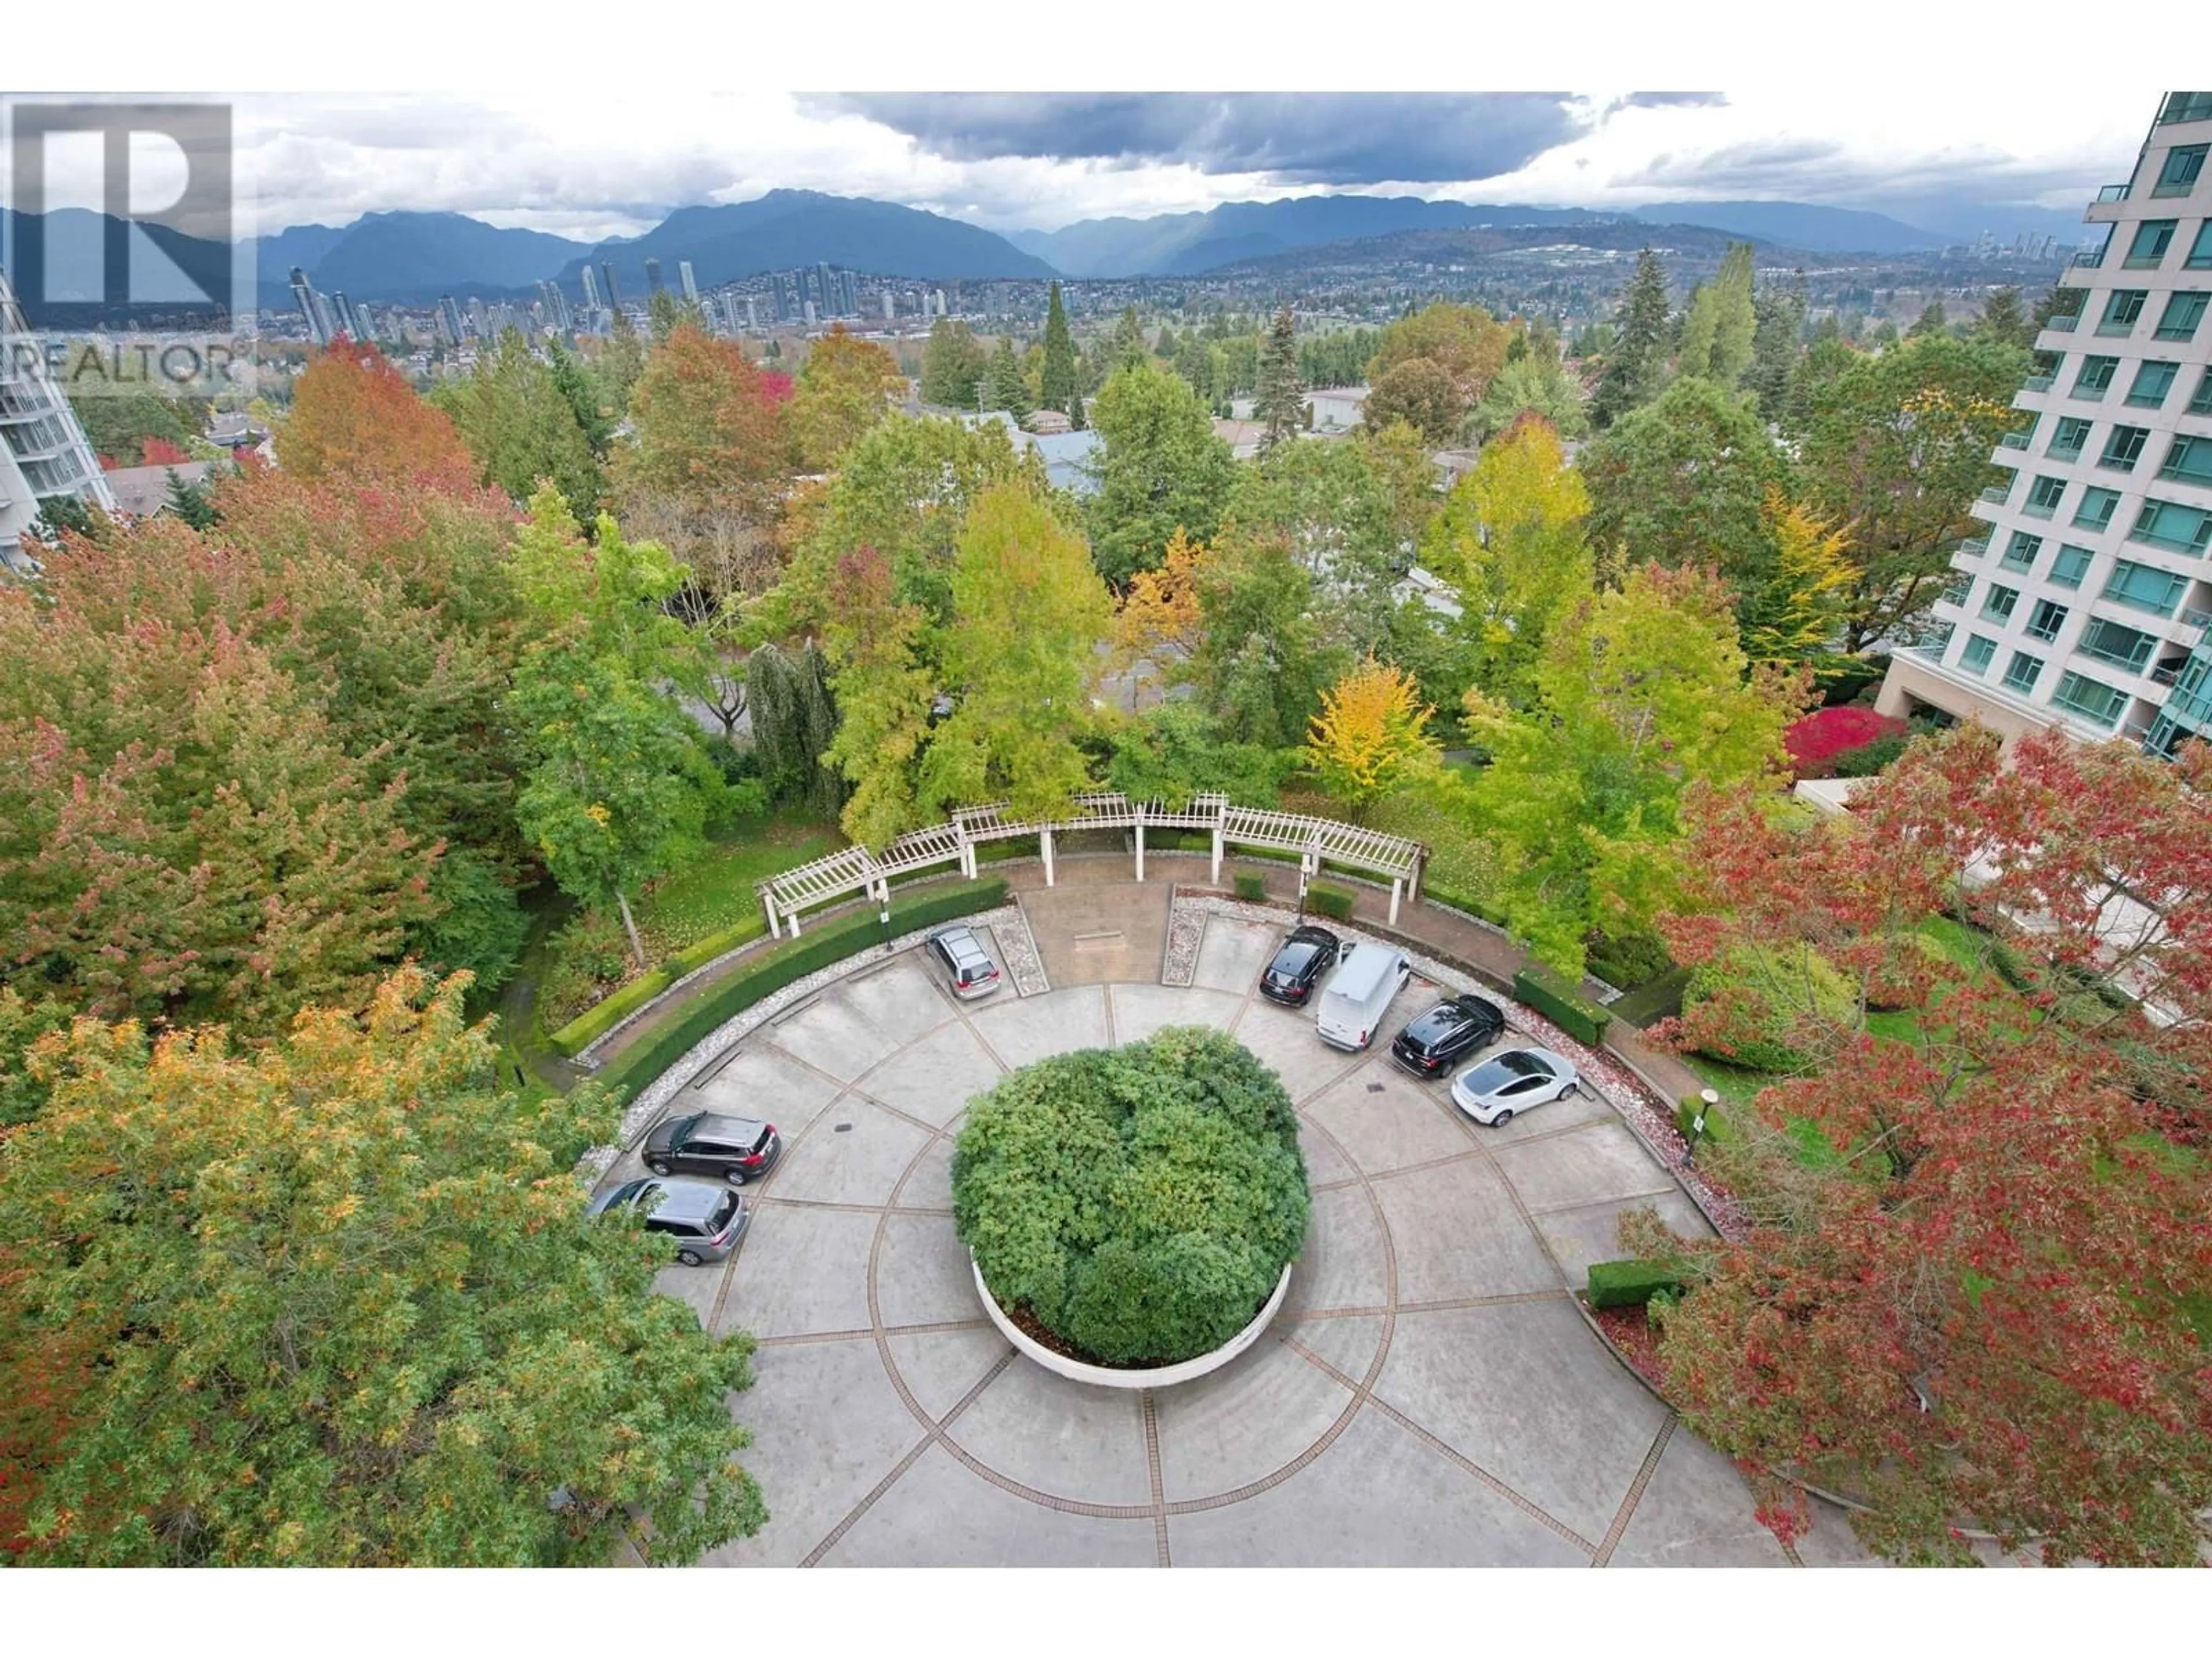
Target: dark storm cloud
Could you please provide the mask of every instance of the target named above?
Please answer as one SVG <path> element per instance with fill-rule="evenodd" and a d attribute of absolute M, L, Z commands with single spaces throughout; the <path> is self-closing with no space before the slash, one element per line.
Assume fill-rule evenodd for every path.
<path fill-rule="evenodd" d="M 855 113 L 908 136 L 927 151 L 958 162 L 1016 157 L 1097 161 L 1124 167 L 1183 162 L 1209 174 L 1258 173 L 1290 183 L 1345 185 L 1385 182 L 1473 181 L 1510 174 L 1547 150 L 1584 135 L 1595 122 L 1590 110 L 1565 93 L 1403 94 L 823 94 L 800 100 L 815 113 Z"/>

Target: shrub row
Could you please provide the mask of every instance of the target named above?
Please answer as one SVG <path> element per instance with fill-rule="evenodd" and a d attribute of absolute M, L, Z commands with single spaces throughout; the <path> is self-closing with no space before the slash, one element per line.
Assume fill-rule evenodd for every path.
<path fill-rule="evenodd" d="M 710 989 L 679 1018 L 647 1036 L 600 1071 L 598 1079 L 611 1086 L 634 1092 L 655 1079 L 725 1021 L 796 981 L 881 941 L 879 918 L 872 910 L 842 919 L 763 951 L 744 970 Z M 1006 891 L 1005 882 L 993 878 L 938 888 L 908 899 L 893 901 L 890 933 L 895 936 L 1002 905 Z"/>
<path fill-rule="evenodd" d="M 1661 1292 L 1679 1296 L 1685 1288 L 1680 1263 L 1670 1260 L 1634 1259 L 1592 1263 L 1588 1272 L 1588 1300 L 1593 1309 L 1644 1305 Z"/>
<path fill-rule="evenodd" d="M 665 968 L 653 970 L 623 986 L 547 1036 L 548 1043 L 564 1057 L 573 1057 L 626 1017 L 666 989 L 678 975 Z"/>
<path fill-rule="evenodd" d="M 1566 1034 L 1588 1045 L 1597 1046 L 1612 1016 L 1606 1007 L 1588 999 L 1551 969 L 1533 963 L 1515 973 L 1512 988 L 1516 998 L 1550 1019 Z"/>
<path fill-rule="evenodd" d="M 766 935 L 767 927 L 764 916 L 755 916 L 732 927 L 707 936 L 691 945 L 671 956 L 665 966 L 674 978 L 680 978 L 726 954 Z"/>
<path fill-rule="evenodd" d="M 1340 921 L 1350 921 L 1353 913 L 1354 896 L 1351 891 L 1316 883 L 1308 886 L 1307 907 L 1320 915 Z"/>
<path fill-rule="evenodd" d="M 1265 883 L 1261 877 L 1248 874 L 1238 874 L 1234 877 L 1234 890 L 1238 900 L 1253 902 L 1264 902 L 1267 896 Z"/>

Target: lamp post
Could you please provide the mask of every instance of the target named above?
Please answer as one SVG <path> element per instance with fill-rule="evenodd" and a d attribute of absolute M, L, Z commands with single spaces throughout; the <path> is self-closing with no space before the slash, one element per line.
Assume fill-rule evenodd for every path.
<path fill-rule="evenodd" d="M 1690 1118 L 1686 1160 L 1694 1162 L 1696 1146 L 1706 1133 L 1707 1115 L 1716 1110 L 1721 1101 L 1717 1091 L 1709 1087 L 1701 1091 L 1698 1097 L 1698 1105 Z"/>
<path fill-rule="evenodd" d="M 888 882 L 884 881 L 879 890 L 879 921 L 882 932 L 884 951 L 888 953 L 891 951 L 890 905 Z"/>

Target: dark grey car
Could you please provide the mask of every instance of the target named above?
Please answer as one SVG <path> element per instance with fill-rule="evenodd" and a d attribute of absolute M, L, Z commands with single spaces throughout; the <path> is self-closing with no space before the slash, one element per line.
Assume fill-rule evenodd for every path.
<path fill-rule="evenodd" d="M 702 1112 L 665 1119 L 653 1127 L 642 1149 L 641 1160 L 654 1175 L 693 1174 L 718 1176 L 738 1187 L 769 1172 L 780 1155 L 781 1142 L 775 1125 L 764 1121 Z"/>
<path fill-rule="evenodd" d="M 678 1177 L 641 1179 L 627 1182 L 592 1200 L 586 1213 L 593 1217 L 629 1208 L 643 1215 L 646 1231 L 671 1237 L 677 1245 L 676 1260 L 685 1266 L 697 1266 L 726 1259 L 749 1228 L 751 1213 L 738 1194 L 716 1182 Z"/>
<path fill-rule="evenodd" d="M 963 925 L 939 929 L 925 941 L 924 952 L 957 997 L 972 1000 L 995 992 L 1002 981 L 1000 969 L 973 929 Z"/>

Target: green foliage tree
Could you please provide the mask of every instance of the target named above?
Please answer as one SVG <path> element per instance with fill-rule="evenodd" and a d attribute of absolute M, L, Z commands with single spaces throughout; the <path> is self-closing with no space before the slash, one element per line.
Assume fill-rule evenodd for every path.
<path fill-rule="evenodd" d="M 1018 423 L 1032 411 L 1028 388 L 1011 338 L 1003 336 L 992 356 L 983 382 L 981 396 L 987 409 L 1007 412 Z"/>
<path fill-rule="evenodd" d="M 1968 508 L 1980 490 L 2002 476 L 1988 458 L 2015 418 L 2009 400 L 2028 369 L 2026 352 L 1988 338 L 1960 340 L 1940 332 L 1916 337 L 1875 356 L 1852 356 L 1830 380 L 1808 382 L 1804 416 L 1790 434 L 1798 443 L 1808 504 L 1836 523 L 1850 525 L 1859 574 L 1844 605 L 1845 649 L 1857 651 L 1924 611 L 1949 580 L 1949 556 L 1958 540 L 1976 527 Z"/>
<path fill-rule="evenodd" d="M 1218 384 L 1222 372 L 1218 348 L 1195 331 L 1187 333 L 1177 344 L 1172 365 L 1176 373 L 1188 383 L 1201 401 L 1210 409 L 1218 401 Z"/>
<path fill-rule="evenodd" d="M 1018 484 L 994 485 L 976 498 L 961 535 L 951 574 L 953 616 L 942 637 L 939 658 L 953 711 L 933 732 L 921 763 L 922 799 L 935 810 L 1003 799 L 1017 817 L 1061 817 L 1072 811 L 1073 795 L 1089 781 L 1089 758 L 1078 741 L 1094 723 L 1092 696 L 1100 671 L 1099 648 L 1112 626 L 1112 602 L 1079 534 L 1058 523 L 1044 499 Z"/>
<path fill-rule="evenodd" d="M 758 1528 L 766 1516 L 757 1486 L 734 1462 L 749 1437 L 732 1422 L 726 1396 L 750 1384 L 750 1339 L 711 1337 L 680 1303 L 650 1293 L 665 1243 L 629 1224 L 582 1225 L 568 1164 L 580 1146 L 614 1133 L 613 1103 L 596 1090 L 532 1101 L 498 1089 L 493 1042 L 463 1023 L 461 988 L 407 969 L 381 985 L 363 1017 L 310 1008 L 280 1042 L 237 1052 L 221 1030 L 176 1032 L 151 1045 L 137 1026 L 82 1024 L 38 1043 L 31 1065 L 52 1094 L 33 1123 L 12 1134 L 0 1191 L 0 1384 L 36 1450 L 10 1472 L 4 1543 L 28 1564 L 58 1565 L 575 1565 L 603 1563 L 627 1533 L 654 1563 L 680 1563 Z"/>
<path fill-rule="evenodd" d="M 979 391 L 988 364 L 988 356 L 964 322 L 940 317 L 933 322 L 923 355 L 921 393 L 923 403 L 966 410 L 976 408 Z"/>
<path fill-rule="evenodd" d="M 773 799 L 801 803 L 811 811 L 825 816 L 842 805 L 843 781 L 824 759 L 835 741 L 838 721 L 830 688 L 830 666 L 817 643 L 811 641 L 795 652 L 772 641 L 753 651 L 745 663 L 753 741 L 763 779 Z"/>
<path fill-rule="evenodd" d="M 1134 305 L 1130 303 L 1117 318 L 1112 332 L 1106 343 L 1103 356 L 1109 376 L 1121 368 L 1150 366 L 1153 359 Z"/>
<path fill-rule="evenodd" d="M 927 737 L 935 688 L 922 652 L 930 622 L 923 605 L 900 597 L 891 562 L 876 548 L 862 544 L 838 556 L 831 568 L 823 640 L 840 721 L 835 738 L 823 756 L 853 786 L 840 817 L 847 835 L 857 844 L 878 848 L 926 820 L 915 791 L 915 765 Z"/>
<path fill-rule="evenodd" d="M 1946 309 L 1942 300 L 1937 298 L 1929 301 L 1915 321 L 1906 331 L 1905 338 L 1915 339 L 1948 332 L 1948 321 Z"/>
<path fill-rule="evenodd" d="M 1692 778 L 1723 784 L 1780 775 L 1783 731 L 1807 696 L 1802 682 L 1748 664 L 1739 644 L 1730 591 L 1707 572 L 1645 565 L 1630 571 L 1620 587 L 1596 592 L 1554 623 L 1534 673 L 1532 709 L 1516 714 L 1474 691 L 1466 699 L 1468 731 L 1491 752 L 1492 763 L 1468 787 L 1440 774 L 1439 787 L 1464 790 L 1473 823 L 1498 846 L 1498 878 L 1491 898 L 1540 959 L 1570 975 L 1580 972 L 1589 933 L 1646 931 L 1655 916 L 1674 907 L 1680 875 L 1680 796 Z"/>
<path fill-rule="evenodd" d="M 1743 382 L 1753 393 L 1760 416 L 1771 422 L 1781 421 L 1787 407 L 1792 373 L 1798 361 L 1806 305 L 1803 291 L 1796 286 L 1771 285 L 1759 290 L 1754 302 L 1755 323 L 1751 365 Z"/>
<path fill-rule="evenodd" d="M 550 480 L 579 512 L 593 513 L 603 487 L 600 468 L 571 397 L 518 330 L 505 330 L 493 350 L 479 357 L 474 374 L 442 389 L 432 400 L 450 416 L 477 464 L 479 483 L 500 489 L 518 504 L 528 501 L 542 482 Z"/>
<path fill-rule="evenodd" d="M 799 466 L 814 473 L 829 471 L 861 436 L 891 414 L 894 400 L 903 398 L 907 384 L 893 356 L 879 343 L 857 337 L 839 323 L 811 346 L 796 381 L 794 395 L 786 416 Z"/>
<path fill-rule="evenodd" d="M 1772 541 L 1764 514 L 1767 489 L 1784 477 L 1786 462 L 1755 413 L 1708 378 L 1686 376 L 1651 404 L 1619 420 L 1577 457 L 1592 501 L 1589 533 L 1601 558 L 1653 561 L 1671 565 L 1713 562 L 1728 580 L 1747 588 L 1765 578 L 1773 561 Z"/>
<path fill-rule="evenodd" d="M 1506 363 L 1490 385 L 1468 420 L 1468 434 L 1481 444 L 1490 442 L 1526 414 L 1538 416 L 1563 437 L 1580 437 L 1587 428 L 1587 416 L 1581 392 L 1556 356 L 1530 353 Z"/>
<path fill-rule="evenodd" d="M 148 464 L 145 447 L 149 441 L 174 449 L 185 449 L 204 427 L 206 405 L 203 401 L 160 396 L 147 391 L 128 391 L 106 385 L 96 393 L 74 392 L 68 394 L 70 405 L 94 452 L 119 467 Z"/>
<path fill-rule="evenodd" d="M 1214 433 L 1207 410 L 1183 380 L 1148 362 L 1115 370 L 1094 399 L 1091 419 L 1103 442 L 1097 464 L 1099 488 L 1087 505 L 1090 532 L 1099 571 L 1111 582 L 1122 584 L 1136 571 L 1158 567 L 1170 538 L 1179 526 L 1196 540 L 1210 541 L 1218 527 L 1236 475 L 1229 446 Z"/>
<path fill-rule="evenodd" d="M 1262 352 L 1259 389 L 1253 416 L 1263 427 L 1262 446 L 1270 449 L 1304 424 L 1304 386 L 1299 373 L 1294 313 L 1287 303 L 1279 310 L 1273 322 Z"/>
<path fill-rule="evenodd" d="M 1299 744 L 1322 693 L 1350 659 L 1347 649 L 1328 643 L 1316 611 L 1314 578 L 1282 538 L 1240 535 L 1223 538 L 1197 569 L 1196 587 L 1204 628 L 1190 670 L 1224 739 L 1274 750 Z"/>
<path fill-rule="evenodd" d="M 1255 465 L 1240 466 L 1224 518 L 1223 536 L 1281 545 L 1312 574 L 1326 637 L 1358 656 L 1373 652 L 1388 633 L 1403 550 L 1390 483 L 1376 468 L 1373 447 L 1359 443 L 1297 439 L 1271 447 Z"/>
<path fill-rule="evenodd" d="M 1105 777 L 1109 787 L 1133 800 L 1158 800 L 1178 811 L 1199 793 L 1221 793 L 1237 805 L 1272 806 L 1277 800 L 1279 786 L 1294 764 L 1289 752 L 1226 739 L 1205 710 L 1191 698 L 1170 698 L 1114 727 Z"/>
<path fill-rule="evenodd" d="M 2023 308 L 2018 287 L 2002 287 L 1990 291 L 1974 326 L 1975 335 L 2001 346 L 2010 346 L 2024 350 L 2033 348 L 2039 325 L 2032 323 Z"/>
<path fill-rule="evenodd" d="M 1648 247 L 1641 251 L 1621 307 L 1617 336 L 1605 356 L 1604 366 L 1591 403 L 1591 422 L 1601 432 L 1656 395 L 1664 376 L 1668 307 L 1664 270 L 1656 253 Z"/>
<path fill-rule="evenodd" d="M 1735 387 L 1752 362 L 1756 326 L 1751 248 L 1748 244 L 1732 244 L 1712 282 L 1700 285 L 1693 295 L 1685 319 L 1678 366 L 1680 374 L 1707 379 L 1728 391 Z"/>
<path fill-rule="evenodd" d="M 1040 391 L 1042 406 L 1066 413 L 1077 429 L 1086 425 L 1077 356 L 1063 306 L 1060 285 L 1056 281 L 1050 287 L 1047 317 L 1043 332 Z"/>

